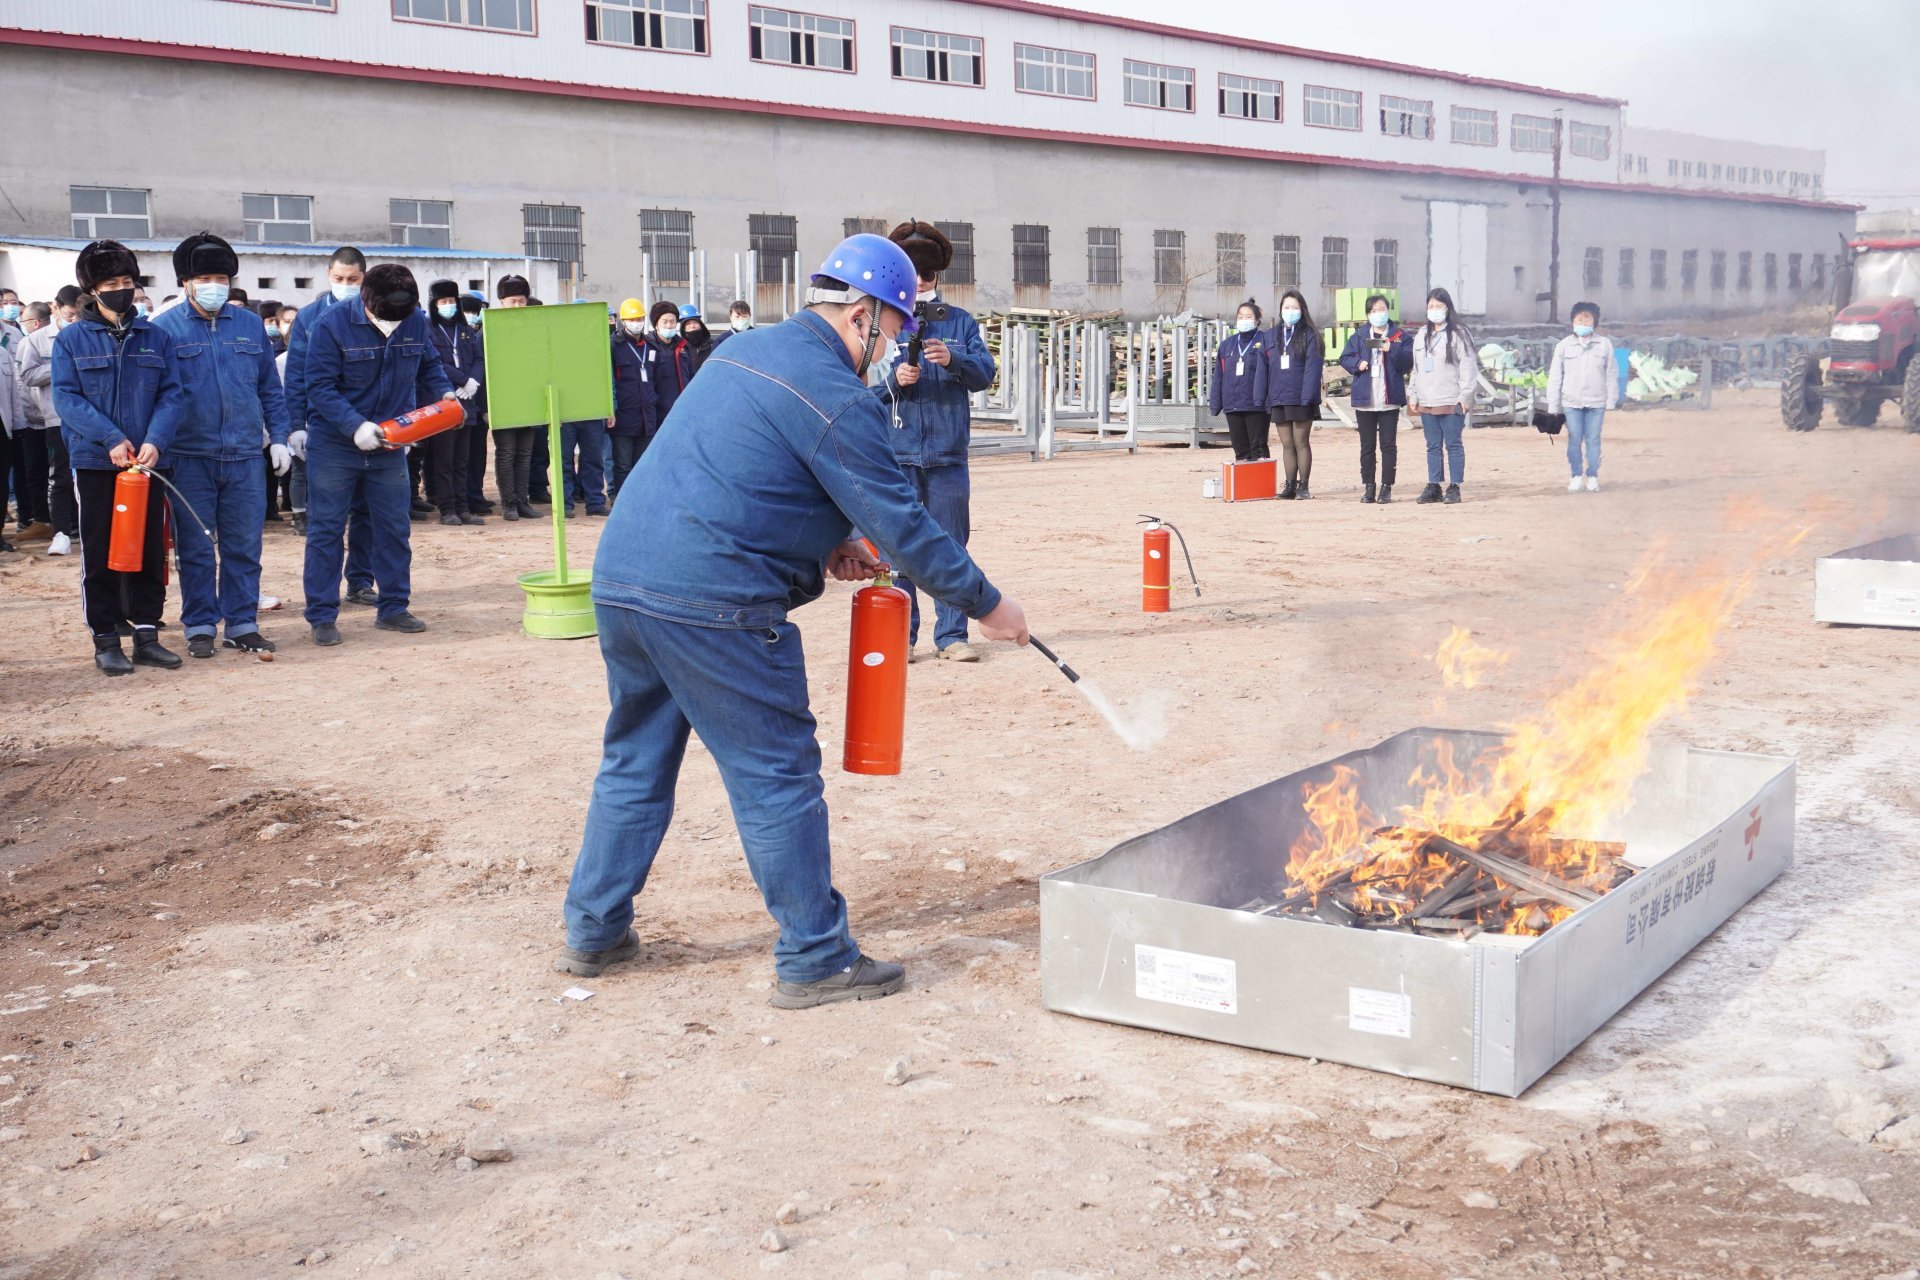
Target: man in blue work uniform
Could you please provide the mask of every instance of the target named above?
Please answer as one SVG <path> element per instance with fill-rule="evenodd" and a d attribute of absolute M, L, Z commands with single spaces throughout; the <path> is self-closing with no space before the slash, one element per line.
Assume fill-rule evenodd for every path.
<path fill-rule="evenodd" d="M 282 379 L 290 429 L 289 448 L 295 458 L 289 486 L 295 532 L 306 535 L 307 481 L 306 446 L 309 425 L 304 392 L 304 367 L 308 340 L 319 317 L 332 307 L 359 297 L 366 271 L 366 258 L 353 246 L 340 246 L 330 258 L 328 268 L 328 290 L 298 312 L 287 332 L 287 348 Z M 377 605 L 368 549 L 371 539 L 368 516 L 363 503 L 357 503 L 350 516 L 346 544 L 346 602 L 371 607 Z"/>
<path fill-rule="evenodd" d="M 877 349 L 913 326 L 914 269 L 901 249 L 881 236 L 859 235 L 840 244 L 813 278 L 807 309 L 779 326 L 735 336 L 688 388 L 632 473 L 599 543 L 592 588 L 612 707 L 582 844 L 565 903 L 568 944 L 556 967 L 589 978 L 639 952 L 633 907 L 671 820 L 675 784 L 690 732 L 697 732 L 721 771 L 752 875 L 778 928 L 774 1006 L 788 1009 L 893 994 L 905 981 L 902 967 L 864 957 L 849 933 L 845 901 L 831 884 L 828 818 L 799 633 L 786 614 L 822 594 L 826 573 L 844 581 L 874 576 L 874 561 L 851 538 L 855 525 L 893 563 L 911 571 L 929 591 L 978 619 L 987 638 L 1027 642 L 1025 618 L 927 513 L 894 461 L 884 412 L 863 382 Z"/>
<path fill-rule="evenodd" d="M 227 241 L 207 231 L 181 241 L 172 258 L 185 301 L 161 313 L 152 323 L 173 338 L 174 358 L 187 406 L 170 452 L 171 478 L 179 493 L 173 500 L 182 596 L 181 618 L 190 658 L 212 658 L 218 626 L 224 623 L 226 647 L 250 653 L 271 652 L 275 646 L 257 629 L 260 560 L 267 485 L 260 459 L 261 440 L 266 437 L 275 475 L 284 475 L 291 466 L 285 405 L 271 342 L 258 315 L 228 302 L 231 280 L 238 270 L 237 256 Z M 218 546 L 207 537 L 207 528 L 215 531 Z"/>
<path fill-rule="evenodd" d="M 344 534 L 352 504 L 363 500 L 369 513 L 371 563 L 378 590 L 376 628 L 407 633 L 421 633 L 427 625 L 410 613 L 410 484 L 404 451 L 384 448 L 376 424 L 440 399 L 454 399 L 454 389 L 428 337 L 416 282 L 408 268 L 383 263 L 367 273 L 359 299 L 337 304 L 321 315 L 309 340 L 303 387 L 313 431 L 308 442 L 309 518 L 304 579 L 306 615 L 316 645 L 335 646 L 343 640 L 336 624 L 339 606 Z"/>
<path fill-rule="evenodd" d="M 962 308 L 949 307 L 938 296 L 938 277 L 952 262 L 951 240 L 931 223 L 915 220 L 897 225 L 888 237 L 905 250 L 917 274 L 916 314 L 921 318 L 918 344 L 910 344 L 875 391 L 894 418 L 893 446 L 904 473 L 935 521 L 964 547 L 970 537 L 970 396 L 991 386 L 997 370 L 973 317 Z M 938 601 L 933 630 L 934 648 L 939 657 L 960 662 L 977 662 L 979 654 L 967 643 L 967 615 L 945 601 Z M 912 582 L 902 576 L 895 581 L 911 598 L 909 646 L 916 645 L 920 620 L 919 598 Z"/>
<path fill-rule="evenodd" d="M 183 659 L 158 643 L 158 632 L 165 601 L 165 555 L 162 514 L 165 508 L 156 483 L 147 502 L 142 564 L 138 571 L 120 572 L 108 567 L 118 472 L 135 464 L 159 472 L 185 409 L 170 336 L 134 312 L 133 298 L 140 274 L 136 257 L 119 242 L 108 240 L 89 243 L 77 256 L 76 277 L 83 294 L 77 320 L 61 329 L 53 344 L 51 395 L 73 469 L 83 556 L 83 595 L 86 619 L 93 636 L 96 666 L 109 677 L 131 674 L 134 664 L 177 670 Z M 130 623 L 135 644 L 131 663 L 121 648 L 119 628 Z"/>

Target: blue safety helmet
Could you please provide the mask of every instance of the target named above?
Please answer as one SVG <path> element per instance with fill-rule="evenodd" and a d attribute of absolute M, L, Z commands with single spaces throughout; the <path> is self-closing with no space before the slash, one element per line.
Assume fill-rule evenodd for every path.
<path fill-rule="evenodd" d="M 808 302 L 847 302 L 860 295 L 871 296 L 903 316 L 902 337 L 917 332 L 920 325 L 913 312 L 918 288 L 918 275 L 906 252 L 896 243 L 878 234 L 862 233 L 847 238 L 831 252 L 812 278 L 814 286 L 808 293 Z M 820 287 L 822 280 L 836 282 L 846 287 L 838 291 Z"/>
<path fill-rule="evenodd" d="M 692 303 L 681 305 L 678 313 L 681 320 L 701 318 L 701 312 L 699 307 Z"/>

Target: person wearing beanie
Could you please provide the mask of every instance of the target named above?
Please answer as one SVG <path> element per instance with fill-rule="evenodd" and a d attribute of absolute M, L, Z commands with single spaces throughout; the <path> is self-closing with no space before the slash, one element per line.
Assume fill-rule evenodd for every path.
<path fill-rule="evenodd" d="M 229 242 L 205 230 L 182 241 L 173 254 L 174 271 L 185 301 L 156 315 L 152 323 L 173 338 L 174 360 L 187 404 L 171 450 L 174 515 L 182 601 L 181 619 L 190 658 L 212 659 L 218 631 L 224 626 L 225 647 L 253 655 L 276 647 L 260 633 L 257 622 L 267 483 L 258 458 L 265 438 L 275 475 L 287 474 L 292 462 L 284 397 L 271 342 L 258 315 L 229 300 L 239 261 Z"/>
<path fill-rule="evenodd" d="M 456 396 L 469 411 L 469 424 L 428 438 L 423 444 L 427 458 L 427 493 L 440 512 L 439 522 L 445 526 L 484 525 L 485 517 L 472 511 L 469 504 L 470 487 L 467 472 L 470 450 L 468 426 L 479 426 L 476 395 L 480 391 L 482 372 L 477 331 L 461 317 L 458 287 L 452 280 L 440 279 L 429 285 L 427 332 Z"/>
<path fill-rule="evenodd" d="M 535 519 L 543 514 L 531 505 L 537 492 L 546 501 L 544 427 L 493 428 L 496 482 L 500 495 L 503 516 L 513 519 Z M 502 308 L 518 308 L 529 304 L 531 288 L 523 276 L 509 275 L 500 279 L 496 287 L 497 305 Z M 535 473 L 536 450 L 540 461 L 539 472 Z"/>
<path fill-rule="evenodd" d="M 460 403 L 429 338 L 417 284 L 407 267 L 382 263 L 366 273 L 359 298 L 335 305 L 319 317 L 309 344 L 304 380 L 311 431 L 309 442 L 309 519 L 304 580 L 306 618 L 316 645 L 333 646 L 343 641 L 337 625 L 345 530 L 355 500 L 364 500 L 370 518 L 371 562 L 378 587 L 376 628 L 410 634 L 424 631 L 427 625 L 409 612 L 411 558 L 407 468 L 403 452 L 384 446 L 378 424 L 440 399 Z"/>
<path fill-rule="evenodd" d="M 950 266 L 953 252 L 950 239 L 933 224 L 915 219 L 897 225 L 887 237 L 904 249 L 917 274 L 916 314 L 921 322 L 919 331 L 874 391 L 896 422 L 891 438 L 904 473 L 937 524 L 964 548 L 970 535 L 970 396 L 991 386 L 997 368 L 970 313 L 942 302 L 938 292 L 939 274 Z M 968 642 L 968 616 L 945 601 L 937 601 L 932 641 L 938 657 L 961 662 L 978 661 L 978 655 Z M 918 593 L 905 577 L 895 580 L 910 596 L 909 654 L 917 644 L 920 617 Z"/>
<path fill-rule="evenodd" d="M 76 282 L 83 292 L 77 320 L 61 329 L 54 342 L 51 378 L 52 398 L 74 474 L 82 546 L 84 606 L 98 668 L 109 677 L 130 674 L 135 664 L 177 670 L 183 660 L 158 642 L 166 591 L 162 486 L 155 482 L 148 496 L 141 568 L 126 573 L 108 566 L 118 474 L 135 463 L 166 476 L 165 459 L 187 409 L 170 336 L 133 311 L 133 297 L 141 274 L 134 254 L 117 241 L 101 240 L 85 245 L 76 259 Z M 120 628 L 131 625 L 135 645 L 131 662 L 121 647 Z"/>
<path fill-rule="evenodd" d="M 681 332 L 680 308 L 670 301 L 661 300 L 653 304 L 648 313 L 647 357 L 650 363 L 657 404 L 657 420 L 662 426 L 693 374 L 692 362 Z"/>

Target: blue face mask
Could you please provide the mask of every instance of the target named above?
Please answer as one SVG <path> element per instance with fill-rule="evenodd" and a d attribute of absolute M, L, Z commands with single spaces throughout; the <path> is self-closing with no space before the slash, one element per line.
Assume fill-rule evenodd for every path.
<path fill-rule="evenodd" d="M 1594 326 L 1590 324 L 1575 323 L 1572 327 L 1573 332 L 1575 335 L 1583 338 L 1591 335 L 1594 331 Z"/>
<path fill-rule="evenodd" d="M 458 303 L 446 302 L 437 305 L 436 310 L 441 319 L 452 320 L 458 312 Z"/>
<path fill-rule="evenodd" d="M 134 309 L 137 315 L 144 317 L 150 314 L 150 304 L 143 302 L 135 302 Z"/>
<path fill-rule="evenodd" d="M 1244 334 L 1253 332 L 1257 326 L 1257 321 L 1250 317 L 1242 317 L 1236 320 L 1236 332 Z"/>
<path fill-rule="evenodd" d="M 1289 308 L 1282 310 L 1281 315 L 1283 322 L 1289 325 L 1293 325 L 1298 323 L 1301 317 L 1301 311 Z"/>
<path fill-rule="evenodd" d="M 218 283 L 200 283 L 192 286 L 194 301 L 199 308 L 207 312 L 217 311 L 224 306 L 228 299 L 230 291 L 230 285 Z"/>
<path fill-rule="evenodd" d="M 477 328 L 481 326 L 484 312 L 473 312 L 467 314 L 465 318 L 468 324 L 473 327 Z"/>
<path fill-rule="evenodd" d="M 22 310 L 20 306 L 13 304 L 0 305 L 0 320 L 11 322 L 19 320 Z"/>
<path fill-rule="evenodd" d="M 333 298 L 338 302 L 345 302 L 358 295 L 361 290 L 359 284 L 351 284 L 333 283 L 330 287 Z"/>

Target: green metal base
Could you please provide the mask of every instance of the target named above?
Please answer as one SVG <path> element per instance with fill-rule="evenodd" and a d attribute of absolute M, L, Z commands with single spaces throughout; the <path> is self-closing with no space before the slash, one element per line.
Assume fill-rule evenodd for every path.
<path fill-rule="evenodd" d="M 560 575 L 551 569 L 520 575 L 517 580 L 527 596 L 522 625 L 526 633 L 537 638 L 573 639 L 591 637 L 597 635 L 597 624 L 591 597 L 591 578 L 582 577 L 559 581 Z"/>

